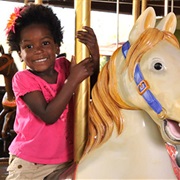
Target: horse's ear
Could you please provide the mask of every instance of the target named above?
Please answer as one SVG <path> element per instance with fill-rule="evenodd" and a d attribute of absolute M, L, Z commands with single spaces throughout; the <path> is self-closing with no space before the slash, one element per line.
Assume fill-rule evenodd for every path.
<path fill-rule="evenodd" d="M 151 28 L 155 27 L 156 19 L 156 15 L 154 9 L 152 7 L 148 7 L 139 17 L 135 23 L 131 31 L 130 30 L 129 38 L 130 44 L 133 44 L 139 37 L 147 28 Z"/>
<path fill-rule="evenodd" d="M 171 12 L 168 14 L 157 24 L 156 28 L 162 31 L 168 31 L 172 33 L 174 33 L 176 29 L 177 23 L 177 19 L 174 13 L 172 12 Z"/>
<path fill-rule="evenodd" d="M 3 54 L 4 54 L 4 49 L 2 45 L 0 45 L 0 53 Z"/>

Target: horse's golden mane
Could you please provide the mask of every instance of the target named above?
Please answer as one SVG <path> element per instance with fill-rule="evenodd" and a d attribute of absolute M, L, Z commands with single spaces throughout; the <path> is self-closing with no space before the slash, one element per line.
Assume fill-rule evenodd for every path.
<path fill-rule="evenodd" d="M 121 50 L 119 47 L 112 55 L 110 60 L 106 63 L 99 74 L 97 83 L 94 86 L 92 93 L 92 100 L 89 109 L 89 113 L 90 117 L 88 123 L 88 138 L 84 153 L 85 154 L 94 148 L 102 144 L 108 140 L 111 136 L 115 125 L 119 135 L 122 131 L 123 127 L 123 118 L 121 114 L 121 109 L 133 109 L 129 106 L 124 102 L 123 102 L 120 96 L 117 91 L 116 63 L 117 55 Z M 125 67 L 122 67 L 122 71 L 128 68 L 129 78 L 131 79 L 133 78 L 134 68 L 136 64 L 140 61 L 144 53 L 154 46 L 159 42 L 164 39 L 168 41 L 175 46 L 179 47 L 178 41 L 172 33 L 164 31 L 161 31 L 155 28 L 151 28 L 142 33 L 141 35 L 135 43 L 131 45 L 126 58 L 126 62 Z"/>

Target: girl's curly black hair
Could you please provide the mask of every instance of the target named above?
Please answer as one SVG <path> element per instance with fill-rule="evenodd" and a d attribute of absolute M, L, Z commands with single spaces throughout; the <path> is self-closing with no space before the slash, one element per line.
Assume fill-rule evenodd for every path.
<path fill-rule="evenodd" d="M 48 6 L 37 4 L 28 4 L 30 5 L 25 5 L 25 6 L 21 8 L 20 16 L 15 20 L 14 29 L 16 31 L 11 30 L 7 35 L 7 42 L 10 47 L 10 51 L 20 51 L 20 45 L 19 47 L 20 41 L 20 34 L 22 30 L 23 29 L 28 26 L 32 24 L 46 24 L 49 29 L 52 35 L 55 42 L 56 43 L 60 46 L 63 41 L 63 34 L 60 20 L 58 18 L 51 8 Z"/>

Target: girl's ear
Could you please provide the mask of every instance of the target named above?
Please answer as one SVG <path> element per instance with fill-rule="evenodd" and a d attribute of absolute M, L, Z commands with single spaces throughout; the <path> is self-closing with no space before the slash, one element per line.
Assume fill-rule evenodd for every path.
<path fill-rule="evenodd" d="M 23 62 L 22 55 L 21 57 L 21 52 L 19 51 L 17 52 L 20 58 L 21 62 Z"/>
<path fill-rule="evenodd" d="M 56 55 L 59 55 L 60 53 L 60 48 L 57 44 L 56 51 Z"/>

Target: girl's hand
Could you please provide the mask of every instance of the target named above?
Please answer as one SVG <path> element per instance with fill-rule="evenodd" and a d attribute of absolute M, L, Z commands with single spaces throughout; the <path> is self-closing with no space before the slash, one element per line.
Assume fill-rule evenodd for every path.
<path fill-rule="evenodd" d="M 92 60 L 93 59 L 89 57 L 84 59 L 84 60 L 77 64 L 76 63 L 75 57 L 73 56 L 71 60 L 71 67 L 70 74 L 68 78 L 68 82 L 69 81 L 74 84 L 77 85 L 83 81 L 85 79 L 93 74 L 94 70 L 94 64 Z"/>
<path fill-rule="evenodd" d="M 83 30 L 79 30 L 77 33 L 77 36 L 76 36 L 80 42 L 86 45 L 92 58 L 92 60 L 94 63 L 95 69 L 99 70 L 99 60 L 100 56 L 99 52 L 99 48 L 96 36 L 92 28 L 88 27 L 89 26 L 85 26 L 84 25 Z"/>

